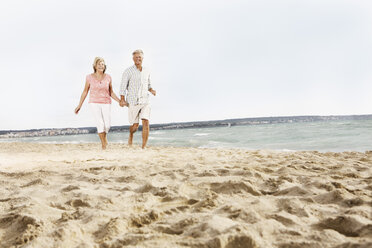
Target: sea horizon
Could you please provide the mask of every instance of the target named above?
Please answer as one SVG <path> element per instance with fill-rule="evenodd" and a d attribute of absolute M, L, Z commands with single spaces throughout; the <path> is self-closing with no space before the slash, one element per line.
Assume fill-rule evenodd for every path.
<path fill-rule="evenodd" d="M 279 123 L 304 122 L 329 121 L 336 120 L 353 120 L 372 119 L 372 114 L 362 114 L 360 115 L 310 115 L 278 116 L 254 117 L 241 118 L 225 119 L 196 121 L 170 122 L 150 124 L 150 128 L 153 130 L 160 130 L 165 129 L 169 130 L 173 129 L 194 128 L 198 128 L 220 126 L 250 125 L 255 125 Z M 36 132 L 44 130 L 88 130 L 80 133 L 65 133 L 61 134 L 41 135 L 43 136 L 66 135 L 71 135 L 91 133 L 95 133 L 97 127 L 91 126 L 85 127 L 49 127 L 41 128 L 19 129 L 6 129 L 0 130 L 0 139 L 3 138 L 3 135 L 9 133 Z M 129 131 L 130 125 L 121 125 L 117 126 L 111 126 L 110 132 L 118 132 Z M 30 138 L 34 136 L 26 136 Z M 142 126 L 140 125 L 140 131 Z"/>

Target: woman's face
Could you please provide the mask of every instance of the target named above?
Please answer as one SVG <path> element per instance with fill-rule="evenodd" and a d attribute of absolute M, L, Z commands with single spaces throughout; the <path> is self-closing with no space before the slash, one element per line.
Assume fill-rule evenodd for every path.
<path fill-rule="evenodd" d="M 101 60 L 101 61 L 98 62 L 96 66 L 96 71 L 101 72 L 103 72 L 105 68 L 105 62 Z"/>

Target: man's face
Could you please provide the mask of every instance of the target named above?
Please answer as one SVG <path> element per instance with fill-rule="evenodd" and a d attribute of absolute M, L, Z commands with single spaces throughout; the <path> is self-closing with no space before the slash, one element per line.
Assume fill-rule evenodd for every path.
<path fill-rule="evenodd" d="M 133 60 L 136 66 L 137 65 L 142 65 L 143 55 L 138 53 L 137 53 L 133 55 Z"/>

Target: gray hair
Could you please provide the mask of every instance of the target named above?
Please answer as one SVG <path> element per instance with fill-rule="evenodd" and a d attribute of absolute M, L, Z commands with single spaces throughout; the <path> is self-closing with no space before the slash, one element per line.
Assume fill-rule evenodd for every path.
<path fill-rule="evenodd" d="M 140 49 L 135 50 L 132 54 L 133 55 L 137 54 L 141 54 L 143 57 L 144 54 L 142 50 Z"/>

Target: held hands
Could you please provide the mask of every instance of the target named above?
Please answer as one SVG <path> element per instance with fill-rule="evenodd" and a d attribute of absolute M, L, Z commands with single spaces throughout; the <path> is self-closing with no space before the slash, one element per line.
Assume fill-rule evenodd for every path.
<path fill-rule="evenodd" d="M 126 106 L 129 107 L 129 105 L 124 99 L 120 99 L 122 100 L 118 101 L 120 106 L 122 107 Z M 155 97 L 156 95 L 156 90 L 150 89 L 149 92 L 153 94 Z"/>
<path fill-rule="evenodd" d="M 120 99 L 119 104 L 121 107 L 127 106 L 128 108 L 129 104 L 123 100 L 121 100 Z"/>

